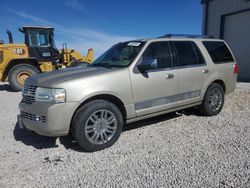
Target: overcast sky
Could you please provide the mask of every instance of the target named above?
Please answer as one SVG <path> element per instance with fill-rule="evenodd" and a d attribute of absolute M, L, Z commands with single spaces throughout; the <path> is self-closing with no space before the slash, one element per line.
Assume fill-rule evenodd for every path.
<path fill-rule="evenodd" d="M 47 26 L 51 26 L 55 28 L 56 45 L 60 49 L 63 42 L 67 43 L 69 47 L 79 50 L 81 53 L 86 54 L 88 48 L 93 48 L 97 56 L 116 42 L 138 38 L 155 37 L 168 33 L 176 33 L 201 34 L 202 7 L 199 0 L 0 0 L 0 39 L 7 41 L 6 29 L 11 30 L 14 36 L 14 42 L 23 42 L 23 35 L 17 29 L 22 26 L 26 25 Z"/>

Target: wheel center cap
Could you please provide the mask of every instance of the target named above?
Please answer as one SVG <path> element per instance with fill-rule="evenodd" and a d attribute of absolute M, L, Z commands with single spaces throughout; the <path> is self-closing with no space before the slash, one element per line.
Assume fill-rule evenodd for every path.
<path fill-rule="evenodd" d="M 213 104 L 217 103 L 217 98 L 215 97 L 212 98 L 212 102 Z"/>
<path fill-rule="evenodd" d="M 105 121 L 101 120 L 99 120 L 99 122 L 97 124 L 97 129 L 100 133 L 101 132 L 105 130 L 107 125 Z"/>

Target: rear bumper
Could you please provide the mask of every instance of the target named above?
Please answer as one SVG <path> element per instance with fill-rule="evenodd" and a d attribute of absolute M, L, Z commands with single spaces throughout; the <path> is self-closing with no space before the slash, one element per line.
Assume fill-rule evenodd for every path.
<path fill-rule="evenodd" d="M 20 128 L 25 128 L 33 131 L 37 133 L 38 134 L 46 136 L 61 136 L 66 135 L 70 132 L 69 131 L 71 120 L 76 109 L 78 108 L 79 104 L 78 102 L 63 103 L 59 104 L 40 103 L 36 102 L 30 105 L 31 104 L 26 104 L 21 102 L 19 105 L 19 108 L 21 112 L 19 116 L 18 117 L 18 123 Z"/>

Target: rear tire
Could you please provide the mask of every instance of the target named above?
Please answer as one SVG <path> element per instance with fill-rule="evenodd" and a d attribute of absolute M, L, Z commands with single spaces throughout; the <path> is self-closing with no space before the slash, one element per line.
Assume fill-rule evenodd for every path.
<path fill-rule="evenodd" d="M 202 115 L 208 116 L 212 116 L 216 115 L 220 113 L 224 104 L 224 92 L 223 88 L 220 84 L 216 83 L 212 83 L 208 88 L 206 92 L 202 103 L 199 107 L 199 110 Z"/>
<path fill-rule="evenodd" d="M 9 70 L 8 79 L 9 83 L 12 89 L 17 92 L 22 90 L 23 87 L 26 79 L 31 76 L 38 74 L 39 72 L 37 68 L 31 65 L 27 64 L 20 64 L 18 65 L 14 65 L 16 66 L 12 67 L 10 71 Z"/>
<path fill-rule="evenodd" d="M 123 118 L 121 113 L 117 106 L 110 102 L 103 100 L 96 100 L 88 103 L 79 108 L 76 112 L 72 120 L 72 133 L 76 141 L 84 151 L 92 152 L 104 149 L 109 147 L 113 145 L 119 138 L 123 128 Z"/>

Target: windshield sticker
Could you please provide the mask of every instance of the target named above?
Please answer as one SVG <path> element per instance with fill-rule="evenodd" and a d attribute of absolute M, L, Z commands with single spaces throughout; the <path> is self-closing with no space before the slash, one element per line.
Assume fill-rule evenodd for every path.
<path fill-rule="evenodd" d="M 130 42 L 126 45 L 129 46 L 135 46 L 136 47 L 140 46 L 141 43 L 139 42 Z"/>

